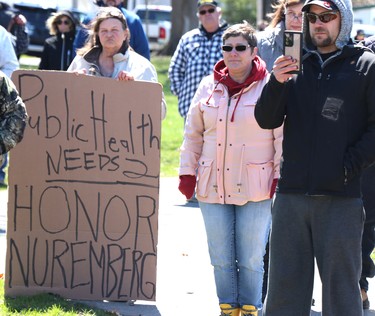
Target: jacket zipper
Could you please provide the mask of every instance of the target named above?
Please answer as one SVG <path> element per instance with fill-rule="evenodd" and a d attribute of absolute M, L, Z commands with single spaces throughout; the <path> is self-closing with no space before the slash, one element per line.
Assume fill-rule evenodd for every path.
<path fill-rule="evenodd" d="M 312 169 L 313 165 L 313 160 L 314 154 L 316 147 L 316 137 L 314 137 L 314 133 L 312 133 L 313 135 L 311 139 L 312 139 L 312 144 L 310 154 L 310 161 L 309 163 L 310 165 L 308 177 L 307 191 L 306 194 L 309 195 L 311 194 L 311 188 L 312 177 L 311 175 L 313 171 Z M 322 78 L 323 77 L 322 70 L 319 73 L 317 78 L 318 82 L 316 90 L 319 92 L 320 87 Z M 315 108 L 314 106 L 312 110 L 313 120 L 313 126 L 312 130 L 314 130 L 314 126 L 315 128 L 317 123 L 317 118 L 315 114 Z M 317 94 L 315 102 L 320 99 L 320 93 L 318 93 Z"/>
<path fill-rule="evenodd" d="M 228 101 L 226 114 L 225 129 L 225 139 L 223 151 L 223 163 L 222 167 L 223 181 L 223 193 L 224 205 L 225 203 L 226 196 L 225 187 L 225 173 L 226 157 L 227 143 L 228 129 L 228 125 L 229 111 L 231 103 L 231 97 L 229 97 Z"/>
<path fill-rule="evenodd" d="M 241 193 L 241 185 L 242 187 L 241 179 L 243 163 L 243 159 L 245 148 L 245 144 L 243 144 L 241 150 L 240 167 L 239 171 L 237 187 L 238 187 L 238 193 Z"/>
<path fill-rule="evenodd" d="M 65 44 L 66 46 L 65 38 L 65 34 L 63 34 L 65 33 L 61 34 L 62 42 L 61 57 L 60 66 L 60 70 L 64 70 L 64 64 Z"/>

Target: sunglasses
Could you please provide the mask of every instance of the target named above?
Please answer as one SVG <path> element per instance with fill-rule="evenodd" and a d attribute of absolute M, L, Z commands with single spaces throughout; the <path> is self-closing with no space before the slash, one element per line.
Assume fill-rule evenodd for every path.
<path fill-rule="evenodd" d="M 210 13 L 211 14 L 215 12 L 215 9 L 213 8 L 211 8 L 207 10 L 203 10 L 199 11 L 200 16 L 201 15 L 205 15 L 206 13 Z"/>
<path fill-rule="evenodd" d="M 65 25 L 69 25 L 72 23 L 68 20 L 60 20 L 56 21 L 57 26 L 58 25 L 65 24 Z"/>
<path fill-rule="evenodd" d="M 115 7 L 101 7 L 100 11 L 97 13 L 96 17 L 99 19 L 110 18 L 114 17 L 115 18 L 124 19 L 124 15 L 123 15 L 122 11 L 121 11 Z"/>
<path fill-rule="evenodd" d="M 242 52 L 246 50 L 246 49 L 251 46 L 249 45 L 238 45 L 234 47 L 233 47 L 229 45 L 223 45 L 222 48 L 222 50 L 226 52 L 230 52 L 234 49 L 238 52 Z"/>
<path fill-rule="evenodd" d="M 310 13 L 306 13 L 306 17 L 309 22 L 313 24 L 315 24 L 317 20 L 317 18 L 323 23 L 327 23 L 336 19 L 338 15 L 337 12 L 323 12 L 325 13 L 318 14 Z"/>

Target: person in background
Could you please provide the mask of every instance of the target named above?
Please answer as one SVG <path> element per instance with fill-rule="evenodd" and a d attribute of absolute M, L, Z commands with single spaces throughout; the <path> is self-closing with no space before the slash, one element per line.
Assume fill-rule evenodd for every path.
<path fill-rule="evenodd" d="M 259 24 L 258 22 L 257 29 L 257 31 L 263 31 L 267 28 L 269 24 L 266 20 L 262 20 Z"/>
<path fill-rule="evenodd" d="M 302 31 L 302 8 L 304 1 L 302 0 L 281 0 L 275 5 L 273 14 L 271 15 L 272 19 L 267 29 L 265 31 L 257 33 L 258 43 L 258 54 L 266 63 L 267 69 L 270 73 L 277 57 L 281 56 L 283 53 L 283 37 L 285 28 L 286 30 Z"/>
<path fill-rule="evenodd" d="M 362 178 L 362 196 L 366 217 L 362 239 L 362 264 L 361 277 L 359 282 L 360 286 L 363 305 L 363 309 L 370 309 L 370 302 L 367 293 L 369 289 L 369 283 L 367 278 L 373 278 L 375 275 L 375 264 L 371 257 L 371 253 L 374 251 L 375 245 L 375 181 L 375 165 L 364 170 Z"/>
<path fill-rule="evenodd" d="M 258 43 L 258 54 L 266 63 L 267 70 L 271 72 L 276 59 L 283 54 L 283 38 L 285 29 L 289 30 L 300 31 L 302 30 L 302 8 L 305 0 L 279 0 L 274 7 L 274 11 L 271 15 L 272 19 L 268 27 L 265 31 L 257 33 Z M 263 286 L 262 299 L 263 303 L 266 296 L 267 290 L 268 275 L 269 255 L 269 244 L 267 244 L 266 250 L 266 254 L 264 258 L 264 265 L 265 269 Z"/>
<path fill-rule="evenodd" d="M 4 27 L 0 26 L 0 43 L 1 47 L 0 52 L 0 69 L 4 74 L 10 78 L 15 70 L 19 68 L 19 64 L 12 42 L 11 35 Z M 2 155 L 2 160 L 0 163 L 0 188 L 7 188 L 6 179 L 6 168 L 8 161 L 6 151 Z"/>
<path fill-rule="evenodd" d="M 364 170 L 362 177 L 362 181 L 361 185 L 362 191 L 362 195 L 366 217 L 362 239 L 362 264 L 361 277 L 359 282 L 360 286 L 363 305 L 363 309 L 370 309 L 370 302 L 367 293 L 369 289 L 369 283 L 367 278 L 373 278 L 375 275 L 375 264 L 371 257 L 371 255 L 375 247 L 375 174 L 375 165 L 374 165 Z M 361 44 L 375 52 L 375 34 L 361 41 Z"/>
<path fill-rule="evenodd" d="M 354 38 L 355 41 L 358 42 L 359 42 L 365 39 L 365 34 L 363 30 L 362 29 L 358 29 L 360 30 L 357 30 L 356 35 Z"/>
<path fill-rule="evenodd" d="M 101 7 L 94 20 L 91 22 L 90 37 L 85 46 L 81 49 L 77 51 L 77 55 L 72 62 L 67 71 L 111 78 L 122 81 L 135 80 L 140 80 L 158 82 L 157 74 L 155 68 L 151 62 L 131 49 L 129 45 L 129 33 L 126 20 L 122 12 L 117 7 Z M 161 107 L 161 116 L 163 120 L 166 113 L 166 104 L 163 96 Z"/>
<path fill-rule="evenodd" d="M 0 42 L 1 46 L 0 55 L 0 70 L 3 72 L 10 78 L 13 72 L 19 68 L 19 64 L 15 51 L 13 47 L 11 36 L 4 27 L 0 26 Z"/>
<path fill-rule="evenodd" d="M 266 130 L 261 129 L 254 119 L 255 103 L 268 79 L 268 74 L 264 62 L 257 55 L 257 41 L 254 28 L 246 22 L 228 27 L 222 38 L 223 59 L 214 66 L 214 73 L 202 80 L 191 103 L 186 121 L 183 143 L 181 147 L 179 175 L 180 180 L 179 189 L 188 199 L 192 196 L 196 186 L 196 194 L 203 217 L 207 236 L 209 252 L 214 271 L 216 290 L 222 315 L 249 315 L 256 316 L 262 307 L 263 258 L 271 224 L 271 198 L 274 192 L 279 174 L 279 166 L 281 153 L 282 129 Z"/>
<path fill-rule="evenodd" d="M 172 93 L 178 97 L 178 107 L 179 113 L 185 120 L 193 97 L 201 80 L 212 72 L 214 66 L 222 57 L 221 45 L 222 35 L 227 27 L 226 23 L 220 25 L 221 9 L 218 5 L 217 1 L 209 0 L 199 0 L 197 4 L 197 15 L 200 23 L 199 28 L 194 29 L 184 34 L 181 38 L 171 60 L 168 72 L 171 86 L 170 86 Z"/>
<path fill-rule="evenodd" d="M 0 25 L 4 27 L 11 35 L 12 33 L 12 38 L 13 46 L 15 50 L 17 58 L 19 59 L 21 54 L 26 53 L 28 49 L 29 41 L 29 36 L 27 31 L 26 26 L 27 21 L 25 17 L 16 10 L 10 7 L 10 5 L 4 2 L 0 2 Z"/>
<path fill-rule="evenodd" d="M 44 47 L 39 65 L 39 69 L 44 70 L 67 70 L 75 55 L 73 48 L 73 43 L 76 32 L 76 27 L 78 23 L 73 15 L 70 11 L 60 11 L 52 14 L 47 20 L 46 24 L 52 36 L 45 40 Z"/>
<path fill-rule="evenodd" d="M 130 47 L 136 52 L 150 61 L 150 51 L 147 37 L 143 28 L 142 23 L 138 15 L 124 8 L 122 4 L 122 0 L 94 0 L 94 3 L 99 7 L 116 7 L 121 10 L 124 15 L 127 22 L 130 34 L 129 33 L 130 38 L 128 39 Z M 78 30 L 76 38 L 74 42 L 74 50 L 76 51 L 84 46 L 88 37 L 87 28 L 83 27 Z M 96 16 L 91 14 L 84 19 L 82 23 L 84 25 L 89 25 L 91 20 Z"/>
<path fill-rule="evenodd" d="M 361 246 L 363 227 L 365 217 L 361 195 L 361 175 L 363 170 L 375 162 L 375 91 L 373 84 L 375 77 L 375 56 L 368 49 L 353 45 L 350 37 L 353 21 L 352 4 L 350 0 L 307 0 L 302 9 L 304 13 L 303 27 L 305 46 L 302 73 L 295 75 L 289 73 L 297 69 L 296 61 L 289 56 L 281 56 L 276 59 L 271 76 L 256 104 L 255 117 L 260 126 L 265 129 L 274 129 L 284 124 L 282 167 L 272 208 L 272 226 L 270 240 L 270 260 L 268 289 L 263 316 L 310 316 L 314 277 L 315 258 L 322 282 L 322 315 L 363 315 L 359 282 L 361 271 Z"/>

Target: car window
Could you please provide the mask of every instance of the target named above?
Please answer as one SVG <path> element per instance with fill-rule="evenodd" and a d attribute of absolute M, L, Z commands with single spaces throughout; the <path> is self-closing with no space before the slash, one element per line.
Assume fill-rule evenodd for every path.
<path fill-rule="evenodd" d="M 52 15 L 50 14 L 59 10 L 59 7 L 42 7 L 33 5 L 19 4 L 14 3 L 13 7 L 23 15 L 27 18 L 27 27 L 30 41 L 29 45 L 28 54 L 40 57 L 43 50 L 43 46 L 46 39 L 52 35 L 49 34 L 49 30 L 46 24 L 47 19 Z M 81 22 L 86 14 L 76 9 L 72 9 L 71 11 L 76 19 Z"/>
<path fill-rule="evenodd" d="M 42 9 L 32 8 L 20 6 L 16 6 L 17 10 L 26 17 L 27 21 L 27 27 L 29 31 L 30 39 L 31 43 L 43 44 L 45 39 L 49 36 L 49 31 L 45 24 L 46 21 L 49 17 L 51 13 L 57 10 Z"/>
<path fill-rule="evenodd" d="M 138 16 L 142 19 L 140 20 L 146 21 L 146 19 L 149 21 L 157 22 L 160 21 L 171 21 L 171 12 L 169 12 L 158 10 L 148 10 L 148 13 L 147 13 L 147 11 L 143 9 L 141 9 L 137 11 Z M 148 19 L 146 17 L 147 15 L 148 14 Z"/>
<path fill-rule="evenodd" d="M 48 18 L 52 12 L 55 12 L 55 10 L 39 10 L 35 8 L 16 7 L 26 18 L 30 23 L 37 24 L 43 24 Z"/>

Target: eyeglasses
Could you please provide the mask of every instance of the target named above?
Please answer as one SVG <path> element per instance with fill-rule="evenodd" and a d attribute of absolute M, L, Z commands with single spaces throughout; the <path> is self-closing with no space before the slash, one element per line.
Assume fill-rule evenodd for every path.
<path fill-rule="evenodd" d="M 336 19 L 338 15 L 337 12 L 324 12 L 320 14 L 308 13 L 306 13 L 306 17 L 309 22 L 313 24 L 315 24 L 317 20 L 317 17 L 323 23 L 327 23 Z"/>
<path fill-rule="evenodd" d="M 301 21 L 302 19 L 302 13 L 298 13 L 292 12 L 288 11 L 290 12 L 286 12 L 286 16 L 290 19 L 292 20 L 296 19 Z"/>
<path fill-rule="evenodd" d="M 223 45 L 222 48 L 223 51 L 226 52 L 230 52 L 234 49 L 233 48 L 238 52 L 242 52 L 244 51 L 249 47 L 251 46 L 249 45 L 238 45 L 234 47 L 233 47 L 229 45 Z"/>
<path fill-rule="evenodd" d="M 65 24 L 65 25 L 69 25 L 72 23 L 68 20 L 60 20 L 56 21 L 57 26 L 58 25 Z"/>
<path fill-rule="evenodd" d="M 213 8 L 211 8 L 207 10 L 203 10 L 199 11 L 200 16 L 201 15 L 205 15 L 206 13 L 210 13 L 211 14 L 215 12 L 215 9 Z"/>

